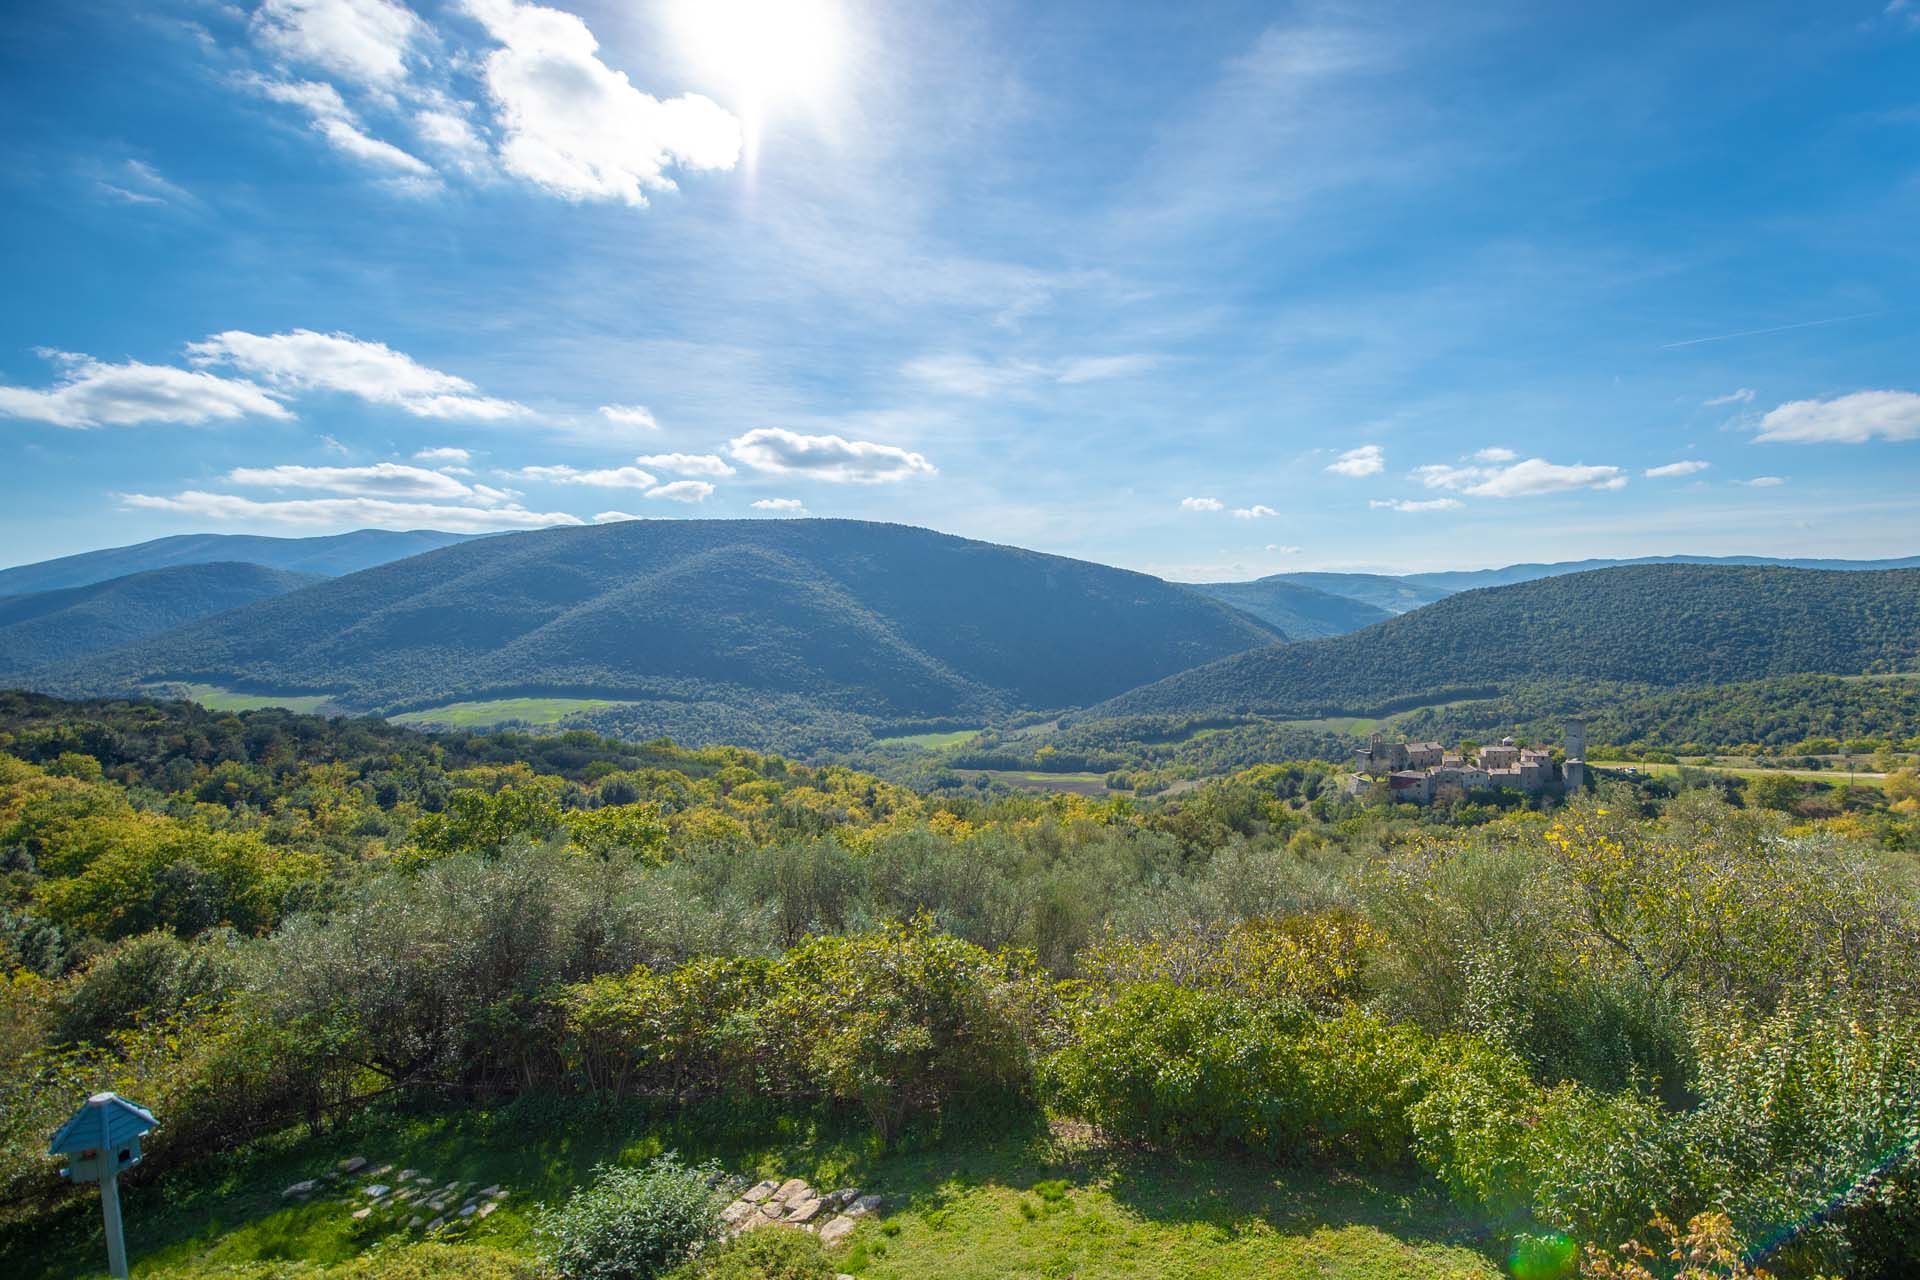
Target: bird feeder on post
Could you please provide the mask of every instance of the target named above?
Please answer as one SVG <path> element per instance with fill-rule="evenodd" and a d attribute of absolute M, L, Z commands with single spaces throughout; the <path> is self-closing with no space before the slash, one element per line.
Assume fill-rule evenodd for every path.
<path fill-rule="evenodd" d="M 61 1173 L 74 1182 L 99 1182 L 111 1276 L 119 1280 L 128 1276 L 128 1268 L 117 1186 L 118 1175 L 141 1161 L 140 1137 L 158 1126 L 153 1113 L 110 1092 L 94 1094 L 51 1139 L 49 1154 L 67 1156 L 70 1164 Z"/>

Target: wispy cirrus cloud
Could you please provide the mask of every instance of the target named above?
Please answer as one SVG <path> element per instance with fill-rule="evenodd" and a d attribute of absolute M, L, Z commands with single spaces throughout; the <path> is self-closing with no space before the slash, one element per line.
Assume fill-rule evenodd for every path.
<path fill-rule="evenodd" d="M 440 471 L 388 462 L 363 466 L 343 467 L 284 464 L 270 467 L 236 468 L 225 476 L 229 484 L 282 489 L 307 489 L 361 496 L 400 498 L 455 499 L 475 497 L 476 489 Z"/>
<path fill-rule="evenodd" d="M 1699 473 L 1710 468 L 1711 464 L 1700 460 L 1684 460 L 1647 468 L 1642 474 L 1648 478 L 1675 478 Z"/>
<path fill-rule="evenodd" d="M 1732 392 L 1706 399 L 1702 403 L 1703 407 L 1722 407 L 1753 402 L 1757 394 L 1754 389 L 1742 387 Z"/>
<path fill-rule="evenodd" d="M 963 352 L 917 356 L 901 367 L 905 375 L 940 392 L 978 398 L 1029 392 L 1043 385 L 1074 386 L 1142 374 L 1158 365 L 1158 357 L 1142 353 L 1081 357 L 1050 361 L 1019 359 L 990 360 Z"/>
<path fill-rule="evenodd" d="M 1421 500 L 1411 499 L 1378 499 L 1370 500 L 1368 506 L 1373 509 L 1391 510 L 1406 513 L 1416 513 L 1433 512 L 1457 509 L 1465 505 L 1457 499 L 1447 498 Z"/>
<path fill-rule="evenodd" d="M 658 484 L 657 478 L 647 471 L 631 466 L 581 470 L 568 465 L 527 465 L 512 473 L 519 478 L 539 482 L 603 488 L 650 489 Z"/>

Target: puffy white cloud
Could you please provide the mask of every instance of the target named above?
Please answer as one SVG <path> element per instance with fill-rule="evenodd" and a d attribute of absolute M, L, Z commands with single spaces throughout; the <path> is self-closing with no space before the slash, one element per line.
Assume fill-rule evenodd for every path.
<path fill-rule="evenodd" d="M 610 68 L 597 57 L 598 43 L 582 19 L 561 10 L 509 0 L 468 0 L 467 8 L 499 46 L 484 57 L 484 76 L 504 138 L 499 157 L 506 170 L 570 200 L 620 200 L 634 207 L 647 204 L 645 192 L 675 189 L 665 169 L 726 170 L 737 165 L 743 143 L 739 119 L 706 97 L 688 94 L 664 102 L 634 87 L 625 73 Z"/>
<path fill-rule="evenodd" d="M 487 145 L 464 117 L 450 110 L 430 107 L 417 113 L 413 121 L 415 131 L 424 142 L 446 162 L 470 174 L 484 173 L 489 167 L 490 155 Z"/>
<path fill-rule="evenodd" d="M 317 390 L 347 393 L 374 403 L 394 405 L 415 416 L 440 419 L 496 420 L 526 414 L 525 408 L 513 402 L 480 395 L 471 381 L 425 366 L 381 343 L 359 340 L 346 333 L 324 334 L 302 328 L 289 333 L 260 335 L 234 330 L 188 345 L 189 360 L 202 365 L 230 365 L 283 390 Z"/>
<path fill-rule="evenodd" d="M 463 466 L 471 462 L 472 456 L 469 449 L 445 446 L 428 448 L 417 451 L 413 456 L 414 461 L 435 464 Z"/>
<path fill-rule="evenodd" d="M 426 498 L 466 498 L 474 496 L 475 490 L 442 472 L 395 463 L 386 462 L 365 466 L 343 467 L 320 467 L 288 464 L 264 468 L 237 468 L 226 476 L 229 483 L 246 486 L 285 489 L 308 489 L 362 496 Z M 505 497 L 503 491 L 489 491 L 487 497 Z"/>
<path fill-rule="evenodd" d="M 1381 446 L 1368 444 L 1345 451 L 1332 463 L 1325 468 L 1328 472 L 1348 477 L 1359 478 L 1378 474 L 1385 469 L 1385 456 Z"/>
<path fill-rule="evenodd" d="M 716 490 L 713 485 L 704 481 L 692 480 L 681 480 L 660 485 L 647 491 L 644 496 L 649 499 L 667 500 L 688 503 L 700 503 L 710 496 Z"/>
<path fill-rule="evenodd" d="M 634 461 L 639 465 L 678 474 L 725 478 L 736 475 L 735 469 L 718 456 L 710 454 L 696 455 L 681 453 L 639 455 Z"/>
<path fill-rule="evenodd" d="M 1674 478 L 1695 474 L 1710 468 L 1710 463 L 1699 460 L 1683 460 L 1646 469 L 1643 474 L 1648 478 Z"/>
<path fill-rule="evenodd" d="M 757 500 L 750 504 L 753 509 L 793 515 L 803 514 L 806 510 L 801 500 L 790 498 L 771 498 Z"/>
<path fill-rule="evenodd" d="M 579 518 L 563 512 L 539 513 L 516 506 L 489 507 L 396 501 L 369 497 L 353 497 L 260 501 L 239 496 L 190 490 L 170 496 L 125 493 L 121 500 L 127 508 L 166 511 L 209 519 L 275 523 L 306 528 L 341 528 L 438 529 L 454 532 L 482 532 L 582 524 Z"/>
<path fill-rule="evenodd" d="M 1749 388 L 1740 388 L 1730 393 L 1710 398 L 1702 402 L 1704 407 L 1719 407 L 1737 404 L 1744 404 L 1751 403 L 1756 397 L 1756 390 Z"/>
<path fill-rule="evenodd" d="M 44 389 L 0 386 L 0 416 L 41 421 L 69 429 L 165 422 L 193 424 L 253 416 L 284 420 L 293 416 L 268 390 L 248 381 L 174 367 L 133 362 L 112 365 L 81 354 L 42 350 L 41 354 L 62 367 L 54 386 Z"/>
<path fill-rule="evenodd" d="M 597 512 L 593 517 L 593 523 L 600 524 L 640 520 L 644 517 L 616 510 Z"/>
<path fill-rule="evenodd" d="M 1387 500 L 1377 499 L 1369 501 L 1369 508 L 1390 510 L 1408 513 L 1433 512 L 1460 508 L 1463 504 L 1458 500 L 1450 497 L 1424 500 L 1396 499 Z"/>
<path fill-rule="evenodd" d="M 1627 477 L 1620 467 L 1607 465 L 1555 464 L 1538 457 L 1503 466 L 1459 466 L 1432 464 L 1416 467 L 1412 475 L 1427 487 L 1453 490 L 1480 497 L 1507 498 L 1530 496 L 1585 489 L 1615 490 L 1626 486 Z"/>
<path fill-rule="evenodd" d="M 650 430 L 657 430 L 659 425 L 651 411 L 644 406 L 608 404 L 600 406 L 598 411 L 603 418 L 620 425 L 638 427 Z"/>
<path fill-rule="evenodd" d="M 524 467 L 514 474 L 526 479 L 551 483 L 607 488 L 652 489 L 658 484 L 657 478 L 648 472 L 632 466 L 590 470 L 582 470 L 566 465 L 539 465 Z"/>
<path fill-rule="evenodd" d="M 850 441 L 838 435 L 806 435 L 779 428 L 759 428 L 732 439 L 728 445 L 731 458 L 755 470 L 775 474 L 804 476 L 837 483 L 885 483 L 936 473 L 936 469 L 923 455 L 894 446 L 865 441 Z"/>
<path fill-rule="evenodd" d="M 1787 483 L 1784 477 L 1769 475 L 1765 475 L 1734 482 L 1747 487 L 1760 488 L 1778 487 Z"/>
<path fill-rule="evenodd" d="M 1250 520 L 1273 517 L 1281 514 L 1275 509 L 1264 505 L 1257 504 L 1244 508 L 1237 508 L 1232 511 L 1232 516 L 1237 519 Z"/>
<path fill-rule="evenodd" d="M 1485 464 L 1497 464 L 1511 462 L 1517 459 L 1518 453 L 1506 447 L 1494 446 L 1478 450 L 1474 456 L 1476 461 Z"/>
<path fill-rule="evenodd" d="M 1208 497 L 1186 497 L 1181 500 L 1180 507 L 1184 510 L 1200 512 L 1216 512 L 1225 510 L 1225 504 L 1216 498 Z"/>
<path fill-rule="evenodd" d="M 1895 390 L 1871 390 L 1857 392 L 1828 400 L 1802 400 L 1785 403 L 1767 413 L 1761 421 L 1756 440 L 1764 442 L 1805 443 L 1865 443 L 1877 438 L 1892 441 L 1920 440 L 1920 394 Z"/>
<path fill-rule="evenodd" d="M 425 33 L 425 24 L 408 8 L 391 0 L 264 0 L 253 16 L 253 33 L 262 44 L 286 58 L 314 64 L 343 77 L 373 86 L 391 86 L 407 78 L 405 59 L 415 41 Z"/>
<path fill-rule="evenodd" d="M 314 81 L 272 81 L 257 77 L 252 84 L 269 99 L 301 108 L 310 115 L 312 126 L 337 150 L 371 166 L 397 176 L 400 181 L 397 189 L 422 194 L 438 188 L 438 179 L 432 167 L 399 147 L 365 133 L 356 114 L 349 108 L 332 84 Z"/>

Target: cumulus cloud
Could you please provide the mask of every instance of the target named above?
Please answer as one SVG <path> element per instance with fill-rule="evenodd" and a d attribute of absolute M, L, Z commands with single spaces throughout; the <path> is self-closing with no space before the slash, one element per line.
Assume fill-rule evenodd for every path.
<path fill-rule="evenodd" d="M 1247 507 L 1234 509 L 1231 514 L 1235 519 L 1251 520 L 1279 516 L 1279 511 L 1264 505 L 1257 504 Z"/>
<path fill-rule="evenodd" d="M 1396 499 L 1387 500 L 1381 499 L 1370 500 L 1369 507 L 1375 509 L 1382 509 L 1408 513 L 1430 512 L 1456 509 L 1464 505 L 1458 500 L 1450 497 L 1424 500 Z"/>
<path fill-rule="evenodd" d="M 660 485 L 647 491 L 644 496 L 649 499 L 667 500 L 688 503 L 700 503 L 713 494 L 715 487 L 707 482 L 695 480 L 681 480 Z"/>
<path fill-rule="evenodd" d="M 638 465 L 677 474 L 724 478 L 736 475 L 735 469 L 718 456 L 710 454 L 696 455 L 681 453 L 640 455 L 634 459 Z"/>
<path fill-rule="evenodd" d="M 1383 448 L 1377 445 L 1369 444 L 1345 451 L 1332 463 L 1325 468 L 1328 472 L 1348 477 L 1359 478 L 1378 474 L 1384 470 L 1385 460 Z"/>
<path fill-rule="evenodd" d="M 638 427 L 650 430 L 657 430 L 659 425 L 653 414 L 645 406 L 608 404 L 600 406 L 598 411 L 603 418 L 620 425 Z"/>
<path fill-rule="evenodd" d="M 805 508 L 801 500 L 790 498 L 771 498 L 757 500 L 750 504 L 753 509 L 792 515 L 804 514 Z"/>
<path fill-rule="evenodd" d="M 850 441 L 838 435 L 806 435 L 779 428 L 759 428 L 732 439 L 728 447 L 731 458 L 755 470 L 773 474 L 805 476 L 834 483 L 887 483 L 936 473 L 936 469 L 923 455 L 894 446 L 865 441 Z"/>
<path fill-rule="evenodd" d="M 1732 392 L 1707 399 L 1701 403 L 1706 407 L 1721 407 L 1730 405 L 1751 403 L 1756 397 L 1756 390 L 1749 388 L 1740 388 Z"/>
<path fill-rule="evenodd" d="M 1734 482 L 1747 487 L 1761 488 L 1777 487 L 1785 484 L 1787 480 L 1783 477 L 1770 475 L 1765 475 L 1747 479 Z"/>
<path fill-rule="evenodd" d="M 319 467 L 288 464 L 264 468 L 241 468 L 231 471 L 226 478 L 232 484 L 283 489 L 308 489 L 362 496 L 442 499 L 475 497 L 476 490 L 442 472 L 395 463 L 385 462 L 366 466 L 346 467 Z M 485 496 L 494 500 L 502 491 L 487 490 Z"/>
<path fill-rule="evenodd" d="M 1455 490 L 1472 496 L 1502 498 L 1533 496 L 1584 489 L 1615 490 L 1625 486 L 1628 479 L 1620 467 L 1607 465 L 1555 464 L 1538 457 L 1502 466 L 1487 466 L 1430 464 L 1416 467 L 1412 475 L 1427 487 Z"/>
<path fill-rule="evenodd" d="M 133 362 L 109 364 L 85 355 L 43 349 L 40 354 L 61 367 L 54 385 L 45 389 L 0 386 L 0 416 L 39 421 L 71 429 L 162 422 L 193 424 L 254 416 L 283 420 L 293 416 L 267 389 L 245 380 L 223 377 L 211 373 Z"/>
<path fill-rule="evenodd" d="M 1902 441 L 1920 439 L 1920 394 L 1895 390 L 1868 390 L 1826 400 L 1800 400 L 1783 404 L 1764 415 L 1755 439 L 1762 442 L 1799 443 L 1865 443 L 1875 439 Z"/>
<path fill-rule="evenodd" d="M 464 466 L 471 462 L 472 455 L 468 449 L 456 447 L 433 447 L 417 451 L 413 456 L 414 461 L 440 465 Z"/>
<path fill-rule="evenodd" d="M 467 8 L 498 45 L 483 60 L 484 77 L 504 139 L 499 156 L 506 170 L 568 200 L 620 200 L 631 206 L 645 206 L 647 192 L 675 189 L 665 170 L 671 166 L 690 171 L 732 169 L 743 147 L 740 120 L 708 98 L 690 94 L 663 101 L 637 89 L 624 74 L 599 60 L 597 41 L 581 18 L 556 9 L 504 0 L 468 0 Z"/>
<path fill-rule="evenodd" d="M 1709 469 L 1710 463 L 1698 460 L 1683 460 L 1646 469 L 1643 474 L 1648 478 L 1672 478 L 1690 475 Z"/>
<path fill-rule="evenodd" d="M 189 360 L 200 365 L 229 365 L 284 391 L 320 390 L 350 394 L 373 403 L 394 405 L 415 416 L 440 419 L 496 420 L 526 414 L 526 408 L 513 402 L 484 396 L 468 380 L 423 365 L 380 342 L 363 341 L 344 333 L 324 334 L 301 328 L 288 333 L 264 335 L 229 330 L 188 346 Z"/>
<path fill-rule="evenodd" d="M 516 506 L 491 507 L 396 501 L 369 497 L 350 497 L 261 501 L 234 495 L 191 490 L 169 496 L 138 494 L 121 495 L 125 508 L 166 511 L 207 519 L 273 523 L 308 528 L 339 528 L 438 529 L 454 532 L 482 532 L 582 524 L 579 518 L 563 512 L 539 513 Z"/>
<path fill-rule="evenodd" d="M 545 482 L 603 488 L 624 488 L 644 490 L 654 488 L 658 483 L 657 478 L 648 472 L 632 466 L 590 470 L 582 470 L 566 465 L 540 465 L 524 467 L 514 474 L 526 479 Z"/>
<path fill-rule="evenodd" d="M 1216 512 L 1225 510 L 1225 504 L 1216 498 L 1208 497 L 1186 497 L 1181 500 L 1180 507 L 1184 510 L 1202 512 Z"/>
<path fill-rule="evenodd" d="M 425 24 L 408 8 L 391 0 L 263 0 L 252 21 L 254 35 L 263 45 L 290 60 L 313 64 L 337 75 L 372 86 L 391 86 L 407 77 L 406 58 L 416 40 L 425 34 Z"/>
<path fill-rule="evenodd" d="M 601 524 L 639 520 L 644 518 L 634 514 L 615 510 L 596 513 L 592 518 L 594 523 Z"/>
<path fill-rule="evenodd" d="M 1511 462 L 1517 459 L 1517 453 L 1509 448 L 1495 446 L 1481 449 L 1475 453 L 1474 457 L 1478 462 L 1486 464 L 1498 464 Z"/>

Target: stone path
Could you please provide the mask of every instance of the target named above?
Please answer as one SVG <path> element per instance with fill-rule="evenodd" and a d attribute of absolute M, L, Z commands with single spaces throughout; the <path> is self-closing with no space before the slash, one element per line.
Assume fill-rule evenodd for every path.
<path fill-rule="evenodd" d="M 291 1184 L 282 1196 L 305 1204 L 321 1196 L 341 1196 L 341 1204 L 350 1207 L 350 1219 L 380 1228 L 439 1233 L 453 1231 L 491 1215 L 510 1194 L 500 1183 L 477 1189 L 474 1183 L 455 1180 L 442 1183 L 414 1168 L 395 1169 L 391 1164 L 371 1168 L 369 1159 L 356 1155 L 340 1161 L 335 1169 L 320 1176 Z"/>
<path fill-rule="evenodd" d="M 825 1193 L 817 1191 L 800 1178 L 778 1182 L 766 1180 L 751 1187 L 723 1209 L 719 1218 L 728 1237 L 765 1226 L 783 1226 L 817 1233 L 825 1246 L 834 1247 L 851 1234 L 861 1218 L 878 1212 L 883 1201 L 879 1195 L 862 1195 L 858 1189 L 851 1187 Z"/>

